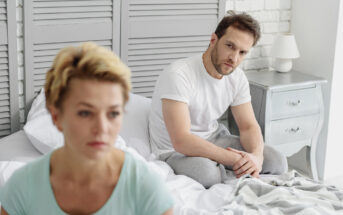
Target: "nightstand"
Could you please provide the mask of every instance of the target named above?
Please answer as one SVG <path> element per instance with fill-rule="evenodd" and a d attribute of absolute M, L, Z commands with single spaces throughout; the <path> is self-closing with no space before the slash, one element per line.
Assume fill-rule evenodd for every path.
<path fill-rule="evenodd" d="M 250 72 L 246 74 L 250 84 L 251 100 L 255 115 L 263 134 L 265 144 L 272 146 L 283 154 L 288 157 L 299 151 L 303 146 L 310 146 L 310 161 L 312 176 L 316 180 L 318 179 L 316 161 L 316 148 L 320 132 L 322 128 L 324 116 L 324 110 L 321 86 L 326 80 L 321 78 L 294 71 L 286 73 L 281 73 L 274 71 L 266 71 L 262 72 Z M 228 120 L 230 133 L 239 134 L 230 111 L 229 110 Z"/>

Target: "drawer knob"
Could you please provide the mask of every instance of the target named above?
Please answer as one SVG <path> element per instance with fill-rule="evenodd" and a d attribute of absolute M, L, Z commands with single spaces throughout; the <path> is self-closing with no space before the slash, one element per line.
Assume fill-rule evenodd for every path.
<path fill-rule="evenodd" d="M 290 101 L 288 102 L 290 106 L 296 106 L 300 104 L 302 102 L 299 100 L 295 101 Z"/>
<path fill-rule="evenodd" d="M 299 126 L 296 128 L 287 128 L 285 131 L 289 133 L 297 133 L 301 131 L 300 127 Z"/>

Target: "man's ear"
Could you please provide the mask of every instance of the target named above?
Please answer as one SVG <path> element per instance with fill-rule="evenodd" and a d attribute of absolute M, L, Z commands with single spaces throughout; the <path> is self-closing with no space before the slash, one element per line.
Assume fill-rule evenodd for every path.
<path fill-rule="evenodd" d="M 56 127 L 58 130 L 62 132 L 61 119 L 61 111 L 57 108 L 54 106 L 52 105 L 48 107 L 49 111 L 50 112 L 53 123 Z"/>
<path fill-rule="evenodd" d="M 210 43 L 211 46 L 216 44 L 218 40 L 218 36 L 214 33 L 212 33 Z"/>

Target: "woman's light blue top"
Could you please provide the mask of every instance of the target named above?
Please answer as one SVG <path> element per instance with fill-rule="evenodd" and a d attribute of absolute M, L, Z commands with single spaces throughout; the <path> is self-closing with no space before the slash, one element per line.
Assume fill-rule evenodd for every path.
<path fill-rule="evenodd" d="M 140 214 L 153 215 L 158 215 L 173 207 L 173 202 L 172 198 L 163 182 L 156 173 L 149 169 L 145 163 L 134 158 L 129 152 L 125 152 L 125 159 L 118 182 L 110 197 L 104 205 L 94 215 L 111 215 L 115 214 L 122 215 Z M 11 215 L 55 215 L 66 214 L 58 205 L 54 196 L 50 180 L 50 159 L 52 152 L 30 163 L 15 172 L 0 191 L 0 201 L 4 209 Z"/>

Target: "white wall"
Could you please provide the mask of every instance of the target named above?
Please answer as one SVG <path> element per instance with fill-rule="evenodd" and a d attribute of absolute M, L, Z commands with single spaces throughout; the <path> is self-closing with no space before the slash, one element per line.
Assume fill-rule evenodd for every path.
<path fill-rule="evenodd" d="M 282 32 L 290 32 L 291 8 L 291 0 L 227 0 L 226 10 L 244 11 L 251 15 L 260 22 L 261 26 L 262 32 L 261 38 L 257 45 L 251 50 L 249 54 L 243 62 L 241 68 L 246 72 L 255 71 L 259 71 L 264 70 L 269 68 L 271 61 L 270 54 L 269 54 L 272 44 L 274 40 L 274 36 Z"/>
<path fill-rule="evenodd" d="M 329 112 L 328 132 L 327 145 L 325 164 L 324 175 L 324 180 L 329 180 L 333 178 L 339 177 L 343 180 L 343 168 L 340 166 L 343 162 L 343 155 L 342 157 L 343 149 L 342 131 L 343 113 L 343 102 L 342 98 L 343 86 L 343 45 L 343 3 L 341 2 L 338 16 L 339 18 L 338 25 L 336 46 L 334 62 L 334 66 L 331 83 L 331 100 Z"/>
<path fill-rule="evenodd" d="M 335 138 L 330 131 L 330 141 L 327 146 L 328 123 L 329 119 L 330 101 L 331 103 L 330 95 L 332 87 L 340 87 L 342 90 L 342 86 L 335 86 L 340 81 L 335 77 L 334 86 L 332 82 L 334 72 L 337 73 L 339 68 L 334 65 L 337 30 L 338 15 L 339 1 L 335 0 L 324 1 L 320 0 L 294 0 L 292 3 L 292 7 L 291 30 L 295 35 L 298 45 L 300 51 L 301 57 L 294 62 L 294 68 L 302 72 L 322 77 L 323 77 L 329 81 L 323 88 L 323 94 L 325 110 L 325 119 L 317 150 L 317 161 L 319 178 L 324 179 L 324 170 L 327 165 L 325 163 L 325 158 L 334 159 L 337 161 L 341 159 L 340 163 L 343 163 L 342 155 L 337 156 L 333 153 L 326 154 L 326 149 L 337 150 L 332 139 Z M 330 129 L 337 127 L 339 125 L 334 123 Z M 330 121 L 333 119 L 337 116 L 331 115 Z M 332 101 L 336 102 L 337 98 L 332 97 Z M 334 114 L 338 110 L 334 110 Z M 341 167 L 339 171 L 343 171 Z M 340 93 L 335 91 L 335 94 Z"/>

